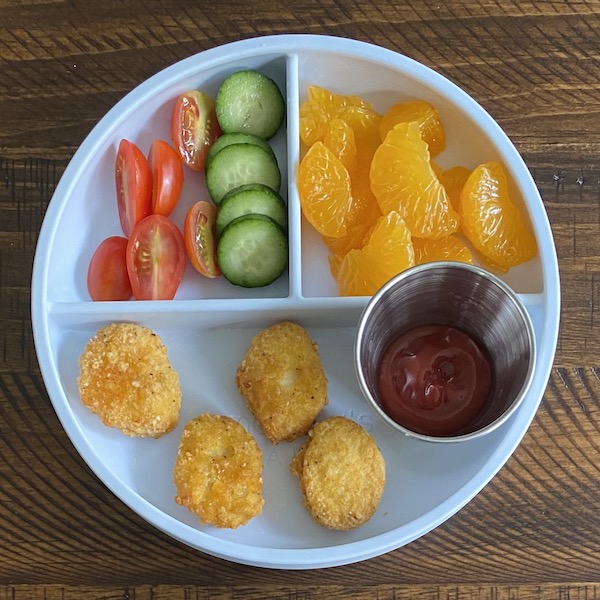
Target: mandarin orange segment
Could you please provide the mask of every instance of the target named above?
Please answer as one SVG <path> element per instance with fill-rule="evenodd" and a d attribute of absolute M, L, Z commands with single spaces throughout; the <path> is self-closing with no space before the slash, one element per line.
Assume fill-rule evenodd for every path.
<path fill-rule="evenodd" d="M 433 171 L 440 181 L 441 183 L 441 176 L 443 172 L 443 169 L 438 164 L 431 160 L 431 164 Z"/>
<path fill-rule="evenodd" d="M 346 168 L 350 174 L 356 170 L 357 164 L 357 148 L 354 130 L 348 123 L 343 120 L 338 118 L 333 118 L 328 125 L 326 133 L 323 139 L 323 143 L 333 152 Z"/>
<path fill-rule="evenodd" d="M 412 238 L 415 255 L 415 264 L 421 264 L 438 261 L 455 261 L 474 264 L 474 260 L 473 255 L 469 247 L 458 237 L 454 235 L 450 235 L 439 239 Z"/>
<path fill-rule="evenodd" d="M 322 141 L 327 133 L 329 125 L 331 120 L 340 117 L 347 112 L 348 116 L 343 118 L 348 124 L 354 128 L 358 125 L 360 121 L 367 119 L 362 113 L 370 116 L 372 112 L 371 105 L 358 96 L 336 94 L 322 87 L 312 85 L 308 87 L 307 100 L 300 105 L 299 116 L 300 135 L 303 143 L 309 146 L 318 141 Z"/>
<path fill-rule="evenodd" d="M 316 142 L 309 149 L 298 167 L 297 179 L 301 208 L 304 215 L 310 224 L 323 236 L 336 237 L 343 237 L 346 233 L 352 204 L 351 183 L 348 171 L 337 157 L 321 142 Z"/>
<path fill-rule="evenodd" d="M 537 244 L 532 228 L 519 208 L 510 198 L 507 177 L 503 167 L 500 163 L 493 161 L 476 167 L 467 180 L 461 192 L 459 209 L 464 234 L 486 263 L 500 270 L 505 270 L 530 260 L 537 255 Z"/>
<path fill-rule="evenodd" d="M 299 111 L 299 123 L 300 137 L 303 143 L 309 146 L 323 139 L 327 131 L 328 123 L 328 116 L 320 106 L 305 102 L 301 104 Z"/>
<path fill-rule="evenodd" d="M 332 254 L 342 257 L 348 252 L 353 249 L 359 249 L 363 247 L 375 222 L 363 222 L 348 226 L 347 231 L 345 235 L 337 238 L 325 236 L 322 236 L 323 241 Z"/>
<path fill-rule="evenodd" d="M 346 254 L 339 265 L 337 276 L 339 292 L 341 296 L 358 295 L 372 295 L 386 282 L 398 273 L 414 264 L 414 253 L 410 233 L 399 213 L 393 211 L 378 219 L 362 249 L 353 249 Z"/>
<path fill-rule="evenodd" d="M 388 280 L 386 273 L 382 266 L 366 254 L 361 249 L 355 249 L 349 251 L 343 258 L 337 269 L 338 292 L 340 296 L 369 296 L 374 294 L 376 290 Z"/>
<path fill-rule="evenodd" d="M 376 199 L 370 189 L 368 173 L 360 169 L 352 177 L 352 203 L 348 223 L 347 233 L 343 237 L 335 238 L 323 237 L 325 243 L 332 253 L 344 256 L 349 250 L 361 248 L 365 243 L 368 233 L 382 215 Z"/>
<path fill-rule="evenodd" d="M 459 226 L 458 215 L 451 207 L 447 192 L 436 175 L 431 163 L 427 144 L 422 140 L 417 122 L 400 123 L 388 133 L 384 141 L 375 152 L 370 169 L 371 188 L 384 215 L 394 209 L 402 215 L 413 236 L 424 238 L 440 238 L 455 232 Z"/>
<path fill-rule="evenodd" d="M 340 266 L 343 259 L 345 255 L 336 254 L 331 252 L 328 257 L 329 267 L 330 265 L 330 271 L 333 278 L 337 280 L 338 275 Z"/>
<path fill-rule="evenodd" d="M 458 212 L 458 209 L 460 201 L 460 194 L 471 172 L 470 170 L 463 166 L 457 166 L 441 171 L 438 176 L 442 184 L 446 190 L 451 204 L 454 210 Z"/>
<path fill-rule="evenodd" d="M 369 143 L 378 145 L 381 141 L 379 138 L 379 127 L 382 116 L 370 107 L 354 106 L 348 106 L 339 113 L 339 117 L 350 125 L 354 131 L 358 142 L 363 143 Z"/>
<path fill-rule="evenodd" d="M 325 113 L 332 118 L 340 113 L 344 108 L 351 106 L 355 106 L 367 108 L 371 107 L 369 103 L 364 100 L 360 97 L 355 95 L 348 95 L 336 94 L 325 88 L 315 85 L 309 85 L 307 91 L 307 101 L 312 104 L 321 106 Z"/>
<path fill-rule="evenodd" d="M 414 254 L 410 232 L 402 216 L 394 210 L 387 214 L 380 217 L 373 228 L 363 249 L 374 258 L 380 256 L 383 263 L 395 270 L 394 274 L 412 265 L 414 260 Z"/>
<path fill-rule="evenodd" d="M 365 223 L 370 223 L 372 226 L 382 214 L 379 204 L 371 189 L 370 184 L 369 172 L 360 168 L 353 175 L 351 184 L 353 201 L 349 218 L 349 224 L 354 225 Z"/>
<path fill-rule="evenodd" d="M 439 116 L 437 109 L 431 103 L 421 100 L 413 100 L 396 104 L 391 107 L 382 118 L 379 128 L 380 138 L 383 141 L 391 129 L 400 123 L 417 122 L 419 126 L 423 140 L 427 143 L 431 157 L 435 157 L 445 148 L 446 142 L 445 130 Z"/>

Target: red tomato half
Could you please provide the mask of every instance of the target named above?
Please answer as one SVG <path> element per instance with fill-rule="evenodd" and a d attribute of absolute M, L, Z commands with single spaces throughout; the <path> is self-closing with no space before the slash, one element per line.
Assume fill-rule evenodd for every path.
<path fill-rule="evenodd" d="M 184 227 L 184 238 L 187 255 L 195 269 L 204 276 L 211 278 L 218 277 L 221 273 L 216 260 L 216 244 L 215 223 L 217 210 L 215 205 L 206 201 L 199 201 L 190 207 L 186 216 Z"/>
<path fill-rule="evenodd" d="M 222 133 L 216 117 L 214 99 L 199 90 L 191 90 L 178 97 L 173 110 L 171 124 L 171 134 L 172 140 L 182 159 L 191 168 L 199 171 L 204 168 L 205 159 L 210 147 Z"/>
<path fill-rule="evenodd" d="M 185 249 L 182 235 L 176 225 L 167 217 L 155 214 L 144 218 L 135 228 L 129 240 L 127 251 L 127 268 L 133 291 L 136 300 L 166 300 L 173 299 L 181 281 L 185 266 Z"/>
<path fill-rule="evenodd" d="M 113 236 L 104 240 L 95 251 L 89 265 L 87 277 L 87 286 L 90 297 L 95 301 L 104 301 L 129 300 L 132 296 L 132 290 L 127 269 L 126 259 L 128 239 L 118 236 Z"/>
<path fill-rule="evenodd" d="M 121 224 L 124 234 L 129 237 L 137 223 L 150 214 L 151 210 L 151 199 L 152 185 L 150 168 L 147 159 L 141 151 L 133 142 L 123 139 L 120 143 L 117 154 L 115 169 L 118 210 Z"/>
<path fill-rule="evenodd" d="M 151 209 L 152 213 L 167 216 L 173 211 L 180 197 L 184 179 L 182 163 L 178 154 L 168 143 L 162 140 L 155 140 L 151 146 L 148 159 L 152 180 Z"/>

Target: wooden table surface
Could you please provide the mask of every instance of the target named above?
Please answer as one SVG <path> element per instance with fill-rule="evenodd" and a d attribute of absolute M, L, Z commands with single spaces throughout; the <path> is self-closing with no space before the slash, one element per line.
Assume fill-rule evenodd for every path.
<path fill-rule="evenodd" d="M 0 0 L 0 600 L 121 598 L 132 599 L 252 598 L 469 599 L 590 599 L 600 597 L 600 313 L 600 1 L 380 0 L 306 0 L 294 4 L 277 0 L 240 3 L 223 0 L 214 3 L 177 1 Z M 443 525 L 403 548 L 358 564 L 316 571 L 274 571 L 232 564 L 189 548 L 151 527 L 111 493 L 79 457 L 55 415 L 39 371 L 32 338 L 30 299 L 32 264 L 38 232 L 52 194 L 73 153 L 107 110 L 137 85 L 161 69 L 192 54 L 241 38 L 280 33 L 321 33 L 368 41 L 407 55 L 437 70 L 465 89 L 499 122 L 521 153 L 541 193 L 554 232 L 562 280 L 562 322 L 555 362 L 540 409 L 518 449 L 488 486 L 475 499 Z"/>

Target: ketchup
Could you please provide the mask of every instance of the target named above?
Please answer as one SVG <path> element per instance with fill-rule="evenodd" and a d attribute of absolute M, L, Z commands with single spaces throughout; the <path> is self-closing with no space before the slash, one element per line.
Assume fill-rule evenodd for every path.
<path fill-rule="evenodd" d="M 466 428 L 480 413 L 490 393 L 492 377 L 491 363 L 488 356 L 470 336 L 458 329 L 440 324 L 428 324 L 414 327 L 398 335 L 384 351 L 377 372 L 377 382 L 381 407 L 395 421 L 413 431 L 427 435 L 446 436 L 458 433 Z"/>

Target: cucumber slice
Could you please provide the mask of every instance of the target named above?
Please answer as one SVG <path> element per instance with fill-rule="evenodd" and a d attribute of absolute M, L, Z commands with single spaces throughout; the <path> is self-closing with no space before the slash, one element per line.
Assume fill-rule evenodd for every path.
<path fill-rule="evenodd" d="M 234 285 L 250 288 L 266 286 L 278 279 L 284 272 L 288 264 L 288 243 L 286 234 L 274 220 L 267 216 L 251 214 L 239 217 L 230 222 L 224 229 L 218 243 L 217 250 L 217 260 L 223 276 Z"/>
<path fill-rule="evenodd" d="M 206 183 L 208 192 L 215 204 L 219 205 L 223 197 L 230 191 L 242 185 L 253 183 L 261 183 L 278 192 L 281 184 L 281 175 L 276 159 L 273 154 L 254 144 L 242 143 L 227 146 L 220 150 L 213 158 L 206 173 Z"/>
<path fill-rule="evenodd" d="M 234 189 L 223 198 L 219 206 L 216 219 L 216 232 L 219 237 L 223 230 L 230 222 L 239 217 L 248 214 L 260 214 L 270 217 L 283 229 L 287 230 L 287 207 L 282 197 L 270 188 L 262 184 L 247 184 Z"/>
<path fill-rule="evenodd" d="M 248 143 L 257 145 L 263 148 L 270 153 L 274 155 L 273 151 L 269 143 L 255 135 L 244 133 L 226 133 L 217 138 L 217 139 L 211 146 L 207 154 L 205 161 L 205 172 L 214 157 L 220 150 L 229 145 L 236 143 Z"/>
<path fill-rule="evenodd" d="M 256 70 L 241 70 L 233 73 L 226 78 L 218 91 L 215 103 L 217 119 L 224 133 L 237 132 L 250 133 L 267 140 L 274 136 L 282 124 L 285 116 L 285 101 L 279 88 L 273 80 Z"/>

